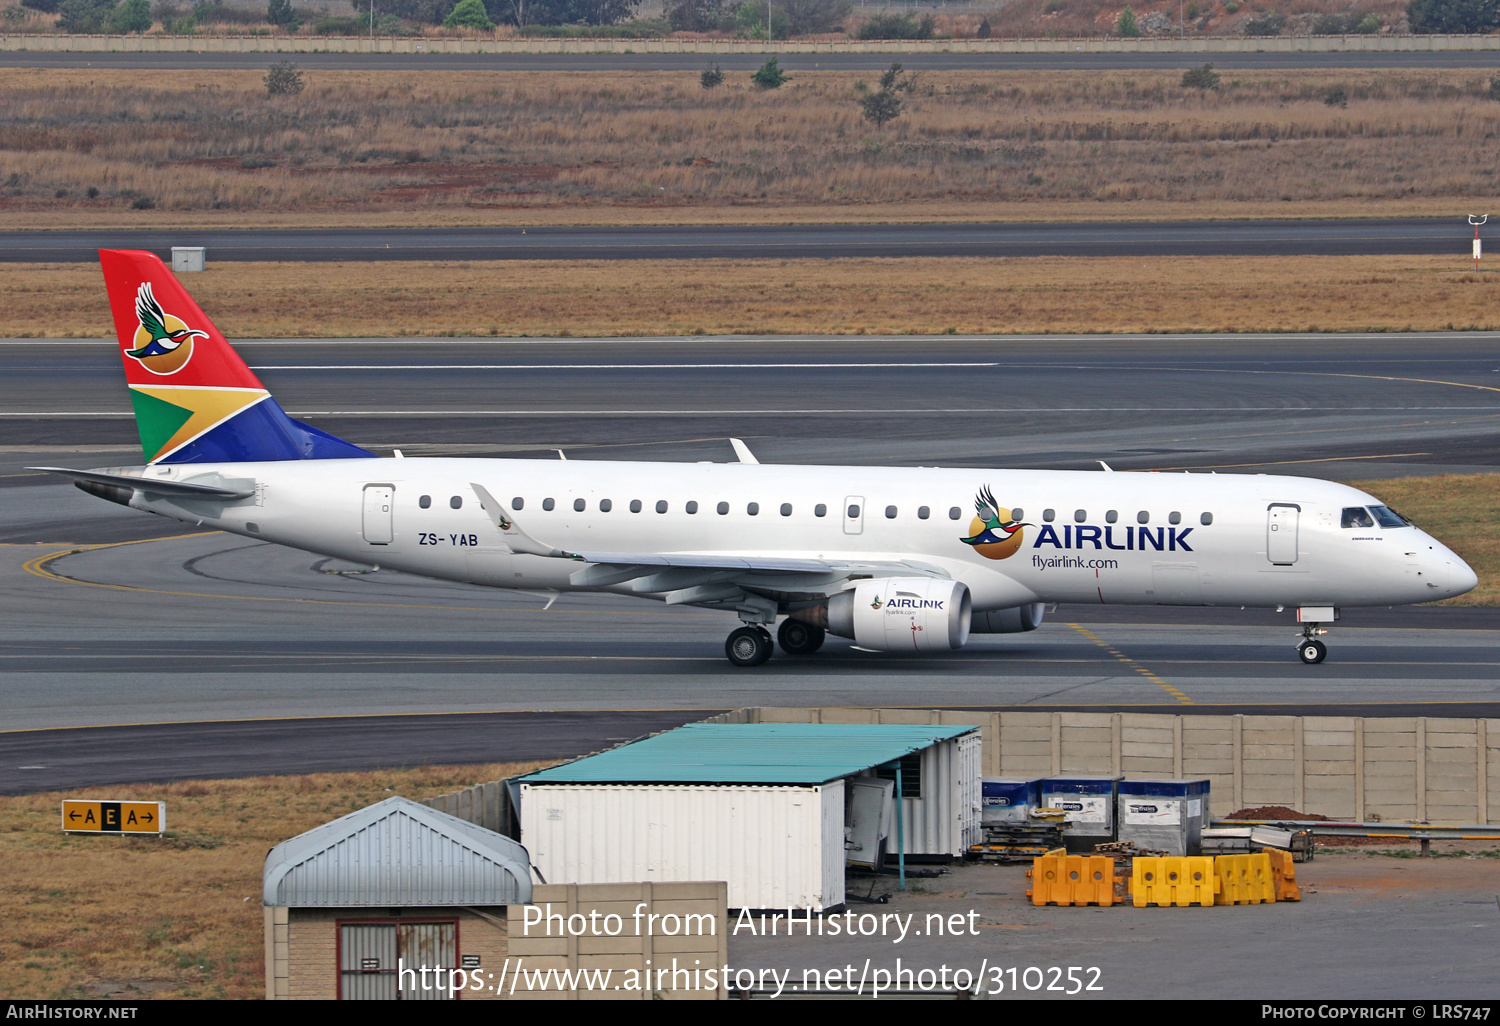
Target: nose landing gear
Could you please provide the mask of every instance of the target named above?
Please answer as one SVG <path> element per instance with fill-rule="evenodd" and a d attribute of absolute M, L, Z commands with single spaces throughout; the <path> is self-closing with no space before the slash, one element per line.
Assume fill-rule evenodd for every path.
<path fill-rule="evenodd" d="M 1317 636 L 1327 634 L 1327 629 L 1315 624 L 1305 624 L 1302 629 L 1303 640 L 1298 647 L 1298 655 L 1302 662 L 1309 665 L 1321 663 L 1325 659 L 1327 652 L 1327 646 L 1322 642 L 1317 640 Z"/>

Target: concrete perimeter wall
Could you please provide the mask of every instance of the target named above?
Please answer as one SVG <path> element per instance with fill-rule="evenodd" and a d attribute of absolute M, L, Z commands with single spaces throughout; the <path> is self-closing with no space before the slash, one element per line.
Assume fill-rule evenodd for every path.
<path fill-rule="evenodd" d="M 646 39 L 485 39 L 243 36 L 231 37 L 144 35 L 0 34 L 0 50 L 70 52 L 389 53 L 523 54 L 528 53 L 608 54 L 643 53 L 729 54 L 748 53 L 886 53 L 894 55 L 924 53 L 1118 53 L 1373 52 L 1500 51 L 1500 35 L 1382 35 L 1177 38 L 975 39 L 815 42 L 790 40 L 774 41 Z"/>
<path fill-rule="evenodd" d="M 982 729 L 982 775 L 1032 777 L 1065 773 L 1138 775 L 1157 778 L 1209 778 L 1212 814 L 1220 818 L 1238 809 L 1274 805 L 1338 819 L 1470 824 L 1500 824 L 1500 719 L 1416 717 L 1360 717 L 1051 712 L 971 712 L 948 710 L 760 707 L 723 714 L 709 722 L 773 722 L 978 724 Z"/>

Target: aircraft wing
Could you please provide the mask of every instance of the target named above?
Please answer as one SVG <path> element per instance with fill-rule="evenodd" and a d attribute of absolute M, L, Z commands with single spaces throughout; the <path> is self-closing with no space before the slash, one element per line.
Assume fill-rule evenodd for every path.
<path fill-rule="evenodd" d="M 513 552 L 574 560 L 588 564 L 569 576 L 574 587 L 607 587 L 627 585 L 633 593 L 662 595 L 668 603 L 708 604 L 730 602 L 747 593 L 836 593 L 849 579 L 892 576 L 946 578 L 951 576 L 941 568 L 921 562 L 844 559 L 819 559 L 758 554 L 588 551 L 576 552 L 560 549 L 525 532 L 485 487 L 471 481 L 471 486 L 505 543 Z"/>

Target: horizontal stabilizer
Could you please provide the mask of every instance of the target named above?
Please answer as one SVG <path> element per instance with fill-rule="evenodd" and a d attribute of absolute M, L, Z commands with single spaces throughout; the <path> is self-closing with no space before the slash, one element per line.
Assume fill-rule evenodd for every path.
<path fill-rule="evenodd" d="M 73 480 L 140 490 L 149 494 L 205 499 L 234 500 L 246 498 L 255 495 L 255 482 L 247 479 L 224 483 L 230 487 L 149 478 L 103 472 L 51 467 L 29 467 L 28 470 L 39 471 L 67 477 Z"/>

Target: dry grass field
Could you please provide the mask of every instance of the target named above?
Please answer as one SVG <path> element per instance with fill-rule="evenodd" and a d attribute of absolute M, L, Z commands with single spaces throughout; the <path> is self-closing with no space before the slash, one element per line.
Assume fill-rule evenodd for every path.
<path fill-rule="evenodd" d="M 0 798 L 0 903 L 0 992 L 6 999 L 119 997 L 252 998 L 264 996 L 261 877 L 266 852 L 275 844 L 326 821 L 397 794 L 421 800 L 477 783 L 527 772 L 541 765 L 495 765 L 128 786 Z M 58 830 L 61 798 L 165 800 L 169 831 L 163 839 L 68 835 Z"/>
<path fill-rule="evenodd" d="M 406 263 L 219 264 L 184 279 L 196 298 L 228 337 L 515 335 L 864 334 L 1427 330 L 1500 328 L 1500 274 L 1473 273 L 1461 249 L 1454 257 L 1159 258 L 1148 261 L 1114 258 L 577 261 Z M 0 279 L 0 337 L 96 337 L 113 335 L 101 277 L 94 265 L 11 265 Z"/>
<path fill-rule="evenodd" d="M 1377 496 L 1410 518 L 1420 527 L 1445 543 L 1468 562 L 1479 576 L 1479 587 L 1466 595 L 1440 603 L 1447 605 L 1488 606 L 1500 604 L 1500 474 L 1482 474 L 1351 482 L 1356 487 Z"/>
<path fill-rule="evenodd" d="M 898 119 L 879 130 L 862 119 L 858 102 L 871 77 L 841 72 L 798 72 L 782 90 L 758 91 L 739 73 L 715 90 L 700 89 L 697 73 L 309 72 L 300 96 L 268 98 L 257 72 L 147 73 L 106 70 L 3 69 L 0 80 L 0 213 L 13 226 L 217 224 L 484 223 L 975 218 L 1461 215 L 1500 198 L 1500 104 L 1488 96 L 1488 71 L 1310 71 L 1226 73 L 1218 90 L 1184 89 L 1172 72 L 922 72 Z"/>

